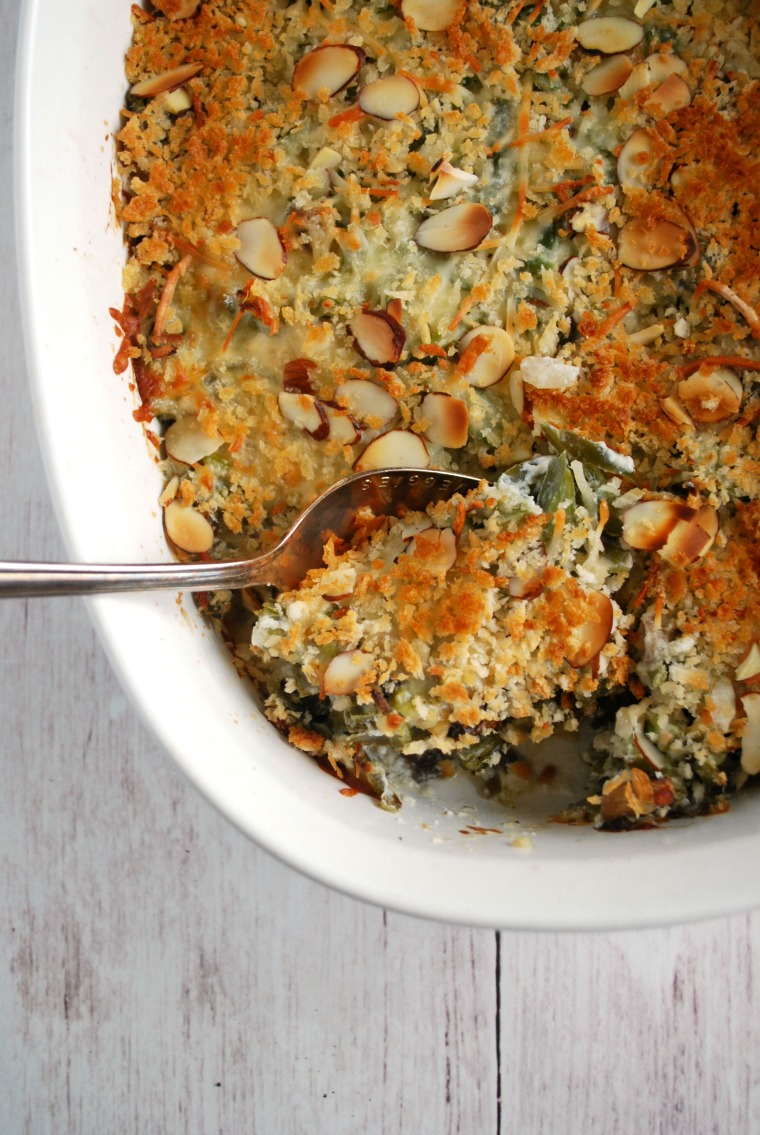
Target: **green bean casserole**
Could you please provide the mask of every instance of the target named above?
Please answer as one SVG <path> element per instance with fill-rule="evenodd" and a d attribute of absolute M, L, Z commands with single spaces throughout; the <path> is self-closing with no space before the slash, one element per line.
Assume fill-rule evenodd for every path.
<path fill-rule="evenodd" d="M 172 548 L 182 557 L 233 559 L 271 548 L 315 495 L 350 472 L 400 466 L 448 468 L 482 478 L 476 491 L 390 520 L 366 511 L 349 541 L 328 540 L 323 565 L 288 594 L 260 589 L 202 595 L 199 600 L 274 724 L 292 744 L 393 810 L 403 784 L 473 774 L 485 794 L 505 798 L 553 773 L 527 755 L 553 734 L 586 737 L 587 791 L 564 817 L 608 828 L 648 827 L 669 817 L 724 811 L 731 795 L 760 770 L 760 617 L 758 587 L 760 360 L 760 5 L 739 0 L 371 0 L 155 0 L 151 8 L 135 8 L 113 196 L 129 244 L 115 369 L 133 376 L 141 420 L 163 466 L 163 523 Z"/>

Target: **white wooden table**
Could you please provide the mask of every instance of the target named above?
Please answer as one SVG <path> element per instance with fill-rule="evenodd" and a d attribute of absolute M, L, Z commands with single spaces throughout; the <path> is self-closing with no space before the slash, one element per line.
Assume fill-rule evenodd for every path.
<path fill-rule="evenodd" d="M 372 908 L 308 882 L 249 843 L 191 789 L 142 726 L 114 679 L 79 600 L 4 603 L 0 609 L 0 755 L 2 771 L 0 865 L 0 1135 L 212 1135 L 639 1135 L 757 1134 L 760 1130 L 760 913 L 692 927 L 612 935 L 503 934 L 430 924 Z M 43 475 L 27 389 L 15 289 L 11 158 L 13 62 L 19 0 L 0 0 L 0 469 L 0 558 L 63 557 Z"/>

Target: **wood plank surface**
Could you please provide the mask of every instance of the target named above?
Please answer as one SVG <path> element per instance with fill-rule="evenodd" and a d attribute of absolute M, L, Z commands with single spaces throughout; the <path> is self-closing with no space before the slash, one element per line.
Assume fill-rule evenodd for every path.
<path fill-rule="evenodd" d="M 250 844 L 191 789 L 141 724 L 113 677 L 80 601 L 41 600 L 0 606 L 0 1021 L 0 1135 L 421 1135 L 699 1135 L 760 1133 L 760 993 L 757 980 L 760 916 L 756 914 L 691 927 L 613 935 L 503 934 L 432 924 L 371 908 L 304 879 Z M 26 385 L 16 295 L 12 216 L 11 131 L 13 59 L 19 2 L 0 0 L 0 312 L 0 450 L 3 476 L 0 558 L 54 558 L 63 555 L 44 481 Z"/>

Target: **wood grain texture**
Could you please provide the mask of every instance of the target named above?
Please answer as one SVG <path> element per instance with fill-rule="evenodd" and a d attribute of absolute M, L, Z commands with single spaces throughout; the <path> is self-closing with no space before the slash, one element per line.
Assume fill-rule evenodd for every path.
<path fill-rule="evenodd" d="M 756 914 L 672 929 L 602 935 L 507 935 L 502 943 L 501 970 L 502 1132 L 509 1133 L 565 1132 L 570 1135 L 626 1135 L 643 1131 L 655 1135 L 722 1135 L 731 1132 L 753 1135 L 760 1130 L 760 1029 L 757 976 L 760 959 L 760 921 Z"/>
<path fill-rule="evenodd" d="M 42 601 L 0 605 L 0 1021 L 0 1135 L 212 1135 L 631 1135 L 643 1130 L 658 1135 L 756 1135 L 760 1130 L 760 1008 L 757 981 L 760 914 L 674 930 L 612 935 L 495 934 L 420 922 L 360 904 L 304 879 L 253 846 L 197 796 L 144 729 L 116 683 L 79 601 Z M 16 0 L 0 2 L 0 245 L 0 407 L 3 482 L 0 557 L 56 558 L 62 554 L 43 478 L 24 375 L 13 259 L 10 142 Z"/>

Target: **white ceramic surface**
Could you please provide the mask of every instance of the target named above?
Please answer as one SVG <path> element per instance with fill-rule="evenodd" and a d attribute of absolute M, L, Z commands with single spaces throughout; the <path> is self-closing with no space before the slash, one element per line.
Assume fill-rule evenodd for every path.
<path fill-rule="evenodd" d="M 91 603 L 91 612 L 116 670 L 143 715 L 185 773 L 218 808 L 260 844 L 295 867 L 346 892 L 402 911 L 483 926 L 568 929 L 647 926 L 738 911 L 760 901 L 760 801 L 749 794 L 727 815 L 646 832 L 611 835 L 565 826 L 522 824 L 533 832 L 533 849 L 519 852 L 509 842 L 523 829 L 504 827 L 504 835 L 460 835 L 465 825 L 497 826 L 505 814 L 467 794 L 460 779 L 446 786 L 449 815 L 434 794 L 422 796 L 393 817 L 364 797 L 343 798 L 338 783 L 283 743 L 258 713 L 249 690 L 236 676 L 223 649 L 201 623 L 189 601 L 180 606 L 168 596 L 115 597 Z M 72 559 L 146 561 L 166 557 L 156 501 L 160 476 L 132 415 L 136 403 L 124 377 L 116 377 L 111 366 L 117 342 L 107 308 L 121 305 L 122 241 L 111 212 L 112 138 L 124 89 L 121 60 L 130 33 L 128 0 L 27 0 L 22 23 L 17 108 L 17 210 L 27 356 L 42 448 L 63 534 Z"/>

